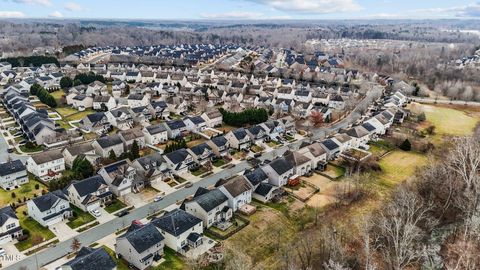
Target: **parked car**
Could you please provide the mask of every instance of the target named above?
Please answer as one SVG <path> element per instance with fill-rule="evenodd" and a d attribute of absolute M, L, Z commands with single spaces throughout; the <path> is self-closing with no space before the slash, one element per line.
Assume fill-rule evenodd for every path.
<path fill-rule="evenodd" d="M 90 212 L 93 216 L 98 217 L 102 216 L 101 215 L 101 212 L 97 209 L 93 209 L 95 210 L 91 210 Z"/>
<path fill-rule="evenodd" d="M 0 256 L 5 256 L 6 254 L 5 250 L 3 250 L 5 249 L 0 247 Z"/>
<path fill-rule="evenodd" d="M 118 217 L 122 217 L 130 213 L 129 212 L 128 210 L 124 210 L 116 214 Z"/>
<path fill-rule="evenodd" d="M 184 187 L 187 188 L 189 188 L 193 186 L 194 185 L 190 182 L 187 182 Z"/>
<path fill-rule="evenodd" d="M 163 197 L 161 195 L 157 195 L 154 199 L 154 202 L 157 202 L 163 200 Z"/>
<path fill-rule="evenodd" d="M 11 148 L 11 147 L 7 149 L 8 154 L 9 153 L 13 153 L 14 152 L 14 148 Z"/>

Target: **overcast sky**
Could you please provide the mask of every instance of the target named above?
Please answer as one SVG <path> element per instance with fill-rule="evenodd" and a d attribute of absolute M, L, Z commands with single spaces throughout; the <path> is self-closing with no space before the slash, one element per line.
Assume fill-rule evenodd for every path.
<path fill-rule="evenodd" d="M 414 19 L 457 18 L 480 18 L 480 2 L 476 1 L 454 0 L 179 0 L 175 1 L 167 0 L 78 0 L 74 1 L 62 0 L 0 0 L 0 17 L 19 18 L 98 18 L 125 19 L 247 19 L 368 19 L 398 19 L 409 18 Z"/>

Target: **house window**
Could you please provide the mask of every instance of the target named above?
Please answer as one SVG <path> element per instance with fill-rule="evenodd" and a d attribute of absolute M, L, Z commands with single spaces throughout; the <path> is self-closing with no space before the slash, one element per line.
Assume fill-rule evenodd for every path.
<path fill-rule="evenodd" d="M 12 229 L 16 227 L 16 224 L 14 223 L 10 223 L 12 224 L 8 224 L 6 227 L 7 231 L 8 230 Z"/>

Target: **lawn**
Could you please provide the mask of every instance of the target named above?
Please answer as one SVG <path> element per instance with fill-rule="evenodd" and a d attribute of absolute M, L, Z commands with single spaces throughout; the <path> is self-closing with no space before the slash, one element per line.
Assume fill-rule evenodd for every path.
<path fill-rule="evenodd" d="M 399 183 L 406 180 L 410 177 L 414 175 L 416 169 L 426 164 L 427 160 L 426 156 L 422 154 L 413 152 L 408 152 L 397 150 L 392 152 L 388 155 L 381 159 L 379 162 L 382 172 L 377 174 L 376 175 L 379 181 L 377 182 L 380 186 L 385 188 L 390 189 Z"/>
<path fill-rule="evenodd" d="M 344 167 L 342 167 L 329 163 L 326 167 L 325 171 L 324 171 L 321 173 L 333 179 L 337 179 L 341 177 L 345 174 L 346 170 Z"/>
<path fill-rule="evenodd" d="M 74 213 L 74 217 L 71 218 L 67 224 L 70 228 L 74 229 L 79 227 L 90 222 L 94 221 L 95 219 L 91 214 L 87 213 L 72 205 L 71 207 Z"/>
<path fill-rule="evenodd" d="M 126 207 L 127 207 L 127 205 L 117 199 L 115 199 L 115 201 L 111 204 L 105 207 L 105 210 L 109 213 L 113 213 L 117 211 Z"/>
<path fill-rule="evenodd" d="M 213 162 L 212 161 L 213 166 L 218 167 L 220 167 L 226 164 L 227 162 L 226 163 L 225 159 L 221 158 L 219 159 L 218 159 Z"/>
<path fill-rule="evenodd" d="M 56 121 L 56 123 L 60 125 L 60 127 L 65 129 L 66 130 L 72 129 L 72 126 L 71 126 L 66 122 L 62 120 L 63 121 Z"/>
<path fill-rule="evenodd" d="M 32 148 L 27 147 L 27 144 L 19 146 L 21 151 L 23 151 L 25 153 L 32 153 L 42 151 L 44 149 L 43 145 L 38 145 Z"/>
<path fill-rule="evenodd" d="M 103 245 L 101 248 L 104 248 L 107 252 L 112 258 L 116 263 L 117 265 L 117 270 L 127 270 L 129 269 L 128 264 L 126 261 L 116 258 L 116 256 L 115 251 L 112 250 L 106 246 Z"/>
<path fill-rule="evenodd" d="M 263 151 L 265 149 L 257 145 L 252 145 L 254 146 L 251 146 L 250 150 L 255 153 L 259 153 Z"/>
<path fill-rule="evenodd" d="M 21 186 L 17 189 L 10 191 L 6 191 L 0 188 L 0 208 L 13 202 L 17 203 L 17 200 L 26 198 L 30 199 L 34 197 L 34 193 L 35 194 L 40 197 L 42 190 L 47 190 L 46 186 L 36 180 L 35 180 L 33 176 L 29 176 L 29 182 Z M 39 184 L 38 185 L 39 189 L 35 189 L 35 185 Z M 12 193 L 15 193 L 15 198 L 12 198 Z"/>
<path fill-rule="evenodd" d="M 65 92 L 63 90 L 59 90 L 57 91 L 51 92 L 50 94 L 54 97 L 58 104 L 60 104 L 60 101 L 63 95 L 65 95 Z"/>
<path fill-rule="evenodd" d="M 165 260 L 163 263 L 152 269 L 157 270 L 178 270 L 185 269 L 186 267 L 185 263 L 182 258 L 181 258 L 177 255 L 175 251 L 167 247 L 164 248 L 164 253 L 163 257 Z"/>
<path fill-rule="evenodd" d="M 79 112 L 75 109 L 71 107 L 62 107 L 60 108 L 56 108 L 55 110 L 63 117 L 65 117 Z"/>
<path fill-rule="evenodd" d="M 47 241 L 55 237 L 55 235 L 49 229 L 42 226 L 36 221 L 30 218 L 23 213 L 27 210 L 25 205 L 17 208 L 17 216 L 19 219 L 20 224 L 22 228 L 30 233 L 29 237 L 25 240 L 17 243 L 15 245 L 20 252 L 27 249 L 33 247 L 32 236 L 37 235 L 43 238 L 43 241 Z"/>
<path fill-rule="evenodd" d="M 64 118 L 65 121 L 73 121 L 80 120 L 87 116 L 96 112 L 90 109 L 88 110 L 87 110 L 70 115 L 69 116 Z"/>
<path fill-rule="evenodd" d="M 199 176 L 209 171 L 204 167 L 202 165 L 201 167 L 197 167 L 199 168 L 193 171 L 191 171 L 191 174 L 195 176 Z"/>
<path fill-rule="evenodd" d="M 464 112 L 456 109 L 434 106 L 426 105 L 422 105 L 426 116 L 427 121 L 431 122 L 436 128 L 435 130 L 437 134 L 444 135 L 450 135 L 457 136 L 473 134 L 472 133 L 478 121 L 478 119 L 469 116 Z"/>

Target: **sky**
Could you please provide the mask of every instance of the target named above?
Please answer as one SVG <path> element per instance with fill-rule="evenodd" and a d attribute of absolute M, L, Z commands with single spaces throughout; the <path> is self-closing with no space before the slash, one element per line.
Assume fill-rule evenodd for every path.
<path fill-rule="evenodd" d="M 172 20 L 176 19 L 197 20 L 265 20 L 292 19 L 296 20 L 309 19 L 429 19 L 452 18 L 465 19 L 480 18 L 480 0 L 470 0 L 179 0 L 175 1 L 167 0 L 136 0 L 132 1 L 120 0 L 0 0 L 0 18 L 85 18 L 108 19 L 163 19 Z"/>

